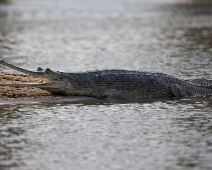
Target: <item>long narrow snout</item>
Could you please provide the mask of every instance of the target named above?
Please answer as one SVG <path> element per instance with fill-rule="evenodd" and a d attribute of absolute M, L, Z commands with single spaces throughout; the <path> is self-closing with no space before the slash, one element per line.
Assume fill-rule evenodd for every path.
<path fill-rule="evenodd" d="M 41 89 L 46 90 L 52 93 L 62 94 L 66 94 L 66 90 L 63 89 L 68 85 L 63 81 L 61 80 L 60 76 L 61 75 L 56 72 L 55 72 L 48 68 L 43 72 L 35 72 L 26 70 L 10 64 L 5 62 L 6 61 L 1 60 L 0 63 L 0 64 L 8 67 L 14 70 L 30 75 L 35 76 L 39 78 L 45 79 L 46 80 L 45 82 L 47 83 L 22 83 L 18 84 L 14 83 L 0 83 L 0 86 L 20 87 L 36 87 Z"/>
<path fill-rule="evenodd" d="M 17 87 L 36 87 L 38 88 L 45 89 L 45 90 L 49 88 L 56 89 L 64 87 L 64 83 L 62 82 L 52 82 L 50 83 L 34 83 L 20 84 L 4 83 L 0 84 L 0 86 L 4 86 Z"/>
<path fill-rule="evenodd" d="M 26 70 L 22 68 L 20 68 L 18 67 L 5 62 L 5 61 L 2 60 L 1 59 L 0 64 L 8 67 L 14 70 L 27 74 L 39 77 L 43 78 L 47 78 L 46 77 L 44 72 L 35 72 Z"/>

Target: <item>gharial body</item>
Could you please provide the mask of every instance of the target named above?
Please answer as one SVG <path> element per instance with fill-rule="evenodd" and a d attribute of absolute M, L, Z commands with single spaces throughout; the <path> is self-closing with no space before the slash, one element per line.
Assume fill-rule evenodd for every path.
<path fill-rule="evenodd" d="M 0 64 L 21 72 L 48 80 L 47 84 L 45 82 L 29 84 L 7 84 L 1 83 L 0 86 L 30 87 L 35 87 L 46 90 L 54 94 L 60 94 L 72 96 L 89 96 L 97 98 L 124 99 L 139 99 L 158 98 L 181 97 L 193 97 L 212 96 L 212 80 L 182 80 L 166 74 L 160 73 L 142 72 L 138 71 L 116 70 L 111 70 L 95 71 L 75 73 L 54 72 L 48 68 L 43 72 L 40 71 L 36 72 L 29 71 L 12 65 L 5 62 L 1 59 Z"/>

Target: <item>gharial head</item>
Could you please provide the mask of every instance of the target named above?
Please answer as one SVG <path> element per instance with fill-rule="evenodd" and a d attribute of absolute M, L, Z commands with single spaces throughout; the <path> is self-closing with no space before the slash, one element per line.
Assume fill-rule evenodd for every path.
<path fill-rule="evenodd" d="M 61 73 L 52 71 L 52 70 L 48 68 L 43 72 L 35 72 L 26 70 L 10 64 L 5 62 L 6 61 L 1 60 L 0 63 L 0 64 L 8 67 L 14 70 L 27 74 L 38 77 L 42 79 L 41 83 L 36 83 L 18 84 L 11 84 L 1 83 L 0 86 L 4 86 L 19 87 L 35 87 L 43 89 L 48 91 L 52 93 L 62 94 L 66 94 L 67 92 L 67 88 L 66 88 L 68 85 L 66 80 L 69 78 L 69 76 L 65 74 L 64 73 L 61 77 Z M 66 78 L 67 76 L 67 79 Z"/>

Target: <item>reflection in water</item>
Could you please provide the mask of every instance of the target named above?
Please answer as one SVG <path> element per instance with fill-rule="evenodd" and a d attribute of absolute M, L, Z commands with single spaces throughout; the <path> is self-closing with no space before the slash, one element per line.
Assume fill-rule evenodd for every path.
<path fill-rule="evenodd" d="M 181 150 L 182 148 L 180 148 L 181 153 L 178 157 L 178 162 L 177 164 L 184 167 L 196 167 L 200 165 L 201 163 L 202 168 L 205 169 L 210 169 L 211 165 L 206 163 L 211 161 L 212 152 L 211 154 L 212 144 L 211 139 L 212 127 L 212 118 L 210 114 L 205 114 L 204 110 L 211 110 L 212 106 L 211 102 L 209 100 L 208 107 L 206 103 L 198 102 L 195 104 L 198 109 L 196 110 L 195 108 L 195 114 L 193 114 L 182 117 L 175 118 L 173 124 L 178 128 L 180 132 L 180 136 L 176 142 L 181 144 L 183 147 L 183 151 Z M 172 154 L 176 154 L 176 150 L 172 152 L 174 153 Z M 184 138 L 180 137 L 181 135 L 185 136 Z M 205 105 L 205 107 L 202 106 Z"/>
<path fill-rule="evenodd" d="M 184 169 L 191 167 L 205 168 L 210 165 L 211 154 L 211 123 L 210 110 L 212 106 L 210 99 L 202 99 L 171 101 L 154 101 L 150 102 L 114 103 L 99 104 L 93 103 L 70 104 L 66 103 L 56 104 L 50 104 L 10 106 L 6 107 L 0 114 L 0 124 L 2 125 L 0 129 L 1 139 L 1 150 L 4 150 L 1 155 L 0 163 L 5 169 L 9 167 L 18 167 L 21 169 L 44 169 L 48 168 L 51 169 L 65 167 L 73 167 L 73 169 L 93 169 L 97 166 L 101 169 L 115 169 L 118 167 L 130 167 L 133 169 L 138 169 L 145 166 L 148 170 L 152 167 L 176 167 Z M 101 161 L 101 165 L 97 164 Z"/>
<path fill-rule="evenodd" d="M 50 115 L 44 115 L 46 116 L 39 115 L 37 114 L 40 113 L 40 110 L 44 110 L 46 108 L 50 108 L 54 109 L 56 105 L 48 104 L 40 104 L 39 106 L 35 105 L 32 107 L 36 110 L 31 115 L 31 106 L 17 105 L 8 105 L 4 107 L 1 106 L 0 113 L 0 169 L 2 170 L 10 168 L 18 167 L 22 167 L 25 166 L 25 160 L 27 160 L 31 157 L 33 153 L 29 154 L 30 155 L 24 154 L 21 153 L 25 152 L 27 153 L 32 146 L 36 146 L 37 144 L 40 148 L 42 144 L 39 140 L 37 141 L 30 140 L 29 136 L 33 135 L 33 130 L 34 131 L 37 132 L 36 128 L 39 127 L 40 123 L 36 121 L 36 117 L 39 116 L 38 121 L 43 120 L 47 120 Z M 29 131 L 30 128 L 32 131 L 30 134 Z M 37 139 L 40 136 L 36 136 Z"/>
<path fill-rule="evenodd" d="M 19 166 L 21 165 L 21 161 L 18 162 L 13 160 L 15 156 L 19 151 L 24 149 L 23 146 L 26 142 L 24 138 L 20 136 L 24 135 L 25 129 L 25 128 L 21 126 L 21 121 L 20 121 L 22 117 L 21 113 L 17 113 L 19 111 L 17 106 L 8 106 L 10 107 L 1 108 L 0 113 L 0 167 L 3 169 L 7 169 L 11 167 Z"/>

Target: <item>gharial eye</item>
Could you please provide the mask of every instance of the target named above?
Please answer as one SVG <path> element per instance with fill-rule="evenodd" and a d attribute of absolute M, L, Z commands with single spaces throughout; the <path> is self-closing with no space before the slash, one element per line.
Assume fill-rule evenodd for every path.
<path fill-rule="evenodd" d="M 47 72 L 51 72 L 51 71 L 48 67 L 45 71 L 47 74 Z"/>
<path fill-rule="evenodd" d="M 40 66 L 39 68 L 38 66 L 37 71 L 41 72 L 45 69 L 42 69 Z"/>

